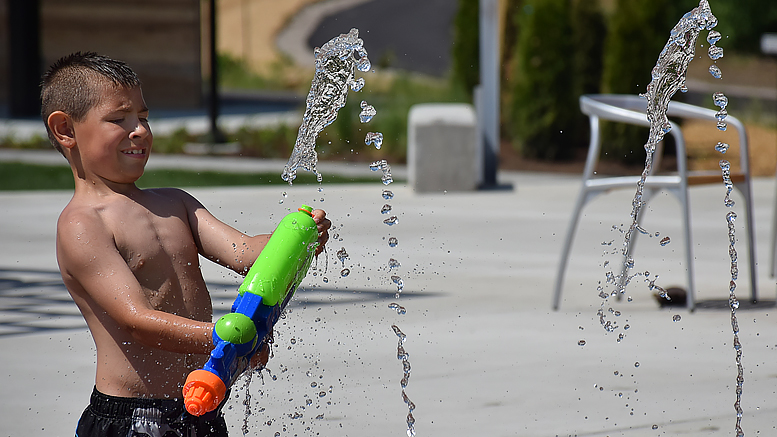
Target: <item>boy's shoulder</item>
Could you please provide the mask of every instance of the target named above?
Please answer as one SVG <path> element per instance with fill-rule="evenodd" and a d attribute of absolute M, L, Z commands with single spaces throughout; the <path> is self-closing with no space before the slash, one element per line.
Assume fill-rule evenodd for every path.
<path fill-rule="evenodd" d="M 182 202 L 186 204 L 193 201 L 197 202 L 189 193 L 177 188 L 154 188 L 152 189 L 139 190 L 131 196 L 122 195 L 98 196 L 80 195 L 76 194 L 61 212 L 57 224 L 58 232 L 81 229 L 94 231 L 106 225 L 105 220 L 107 216 L 120 215 L 130 208 L 147 208 L 160 202 Z"/>

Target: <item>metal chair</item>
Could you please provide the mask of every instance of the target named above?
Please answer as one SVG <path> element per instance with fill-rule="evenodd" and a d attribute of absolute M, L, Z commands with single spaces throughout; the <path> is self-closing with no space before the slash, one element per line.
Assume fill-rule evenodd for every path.
<path fill-rule="evenodd" d="M 553 309 L 559 309 L 565 273 L 572 244 L 581 212 L 585 204 L 598 195 L 617 188 L 635 188 L 641 176 L 596 177 L 595 172 L 601 148 L 600 119 L 649 127 L 646 115 L 647 100 L 633 95 L 585 95 L 580 97 L 580 110 L 590 118 L 590 143 L 583 175 L 582 187 L 576 202 L 563 247 L 557 273 L 554 290 Z M 687 306 L 692 310 L 695 305 L 695 287 L 688 189 L 689 185 L 723 182 L 720 173 L 689 172 L 687 168 L 684 138 L 680 126 L 671 121 L 670 133 L 675 140 L 677 155 L 677 175 L 655 175 L 651 173 L 646 179 L 644 199 L 648 199 L 652 193 L 665 189 L 677 196 L 681 204 L 685 242 L 688 287 Z M 727 116 L 727 125 L 737 130 L 739 140 L 740 172 L 731 171 L 731 179 L 735 187 L 744 197 L 749 258 L 749 268 L 752 301 L 757 301 L 755 250 L 755 237 L 752 208 L 752 192 L 746 131 L 743 124 L 733 116 Z M 667 116 L 715 121 L 715 111 L 683 103 L 671 101 L 668 107 Z M 659 167 L 663 144 L 659 144 L 654 155 L 654 169 Z M 621 273 L 626 271 L 625 262 Z"/>

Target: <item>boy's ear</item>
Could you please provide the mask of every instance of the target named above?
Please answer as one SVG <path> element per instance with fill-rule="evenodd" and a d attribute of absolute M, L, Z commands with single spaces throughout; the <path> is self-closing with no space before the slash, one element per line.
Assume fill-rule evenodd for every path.
<path fill-rule="evenodd" d="M 48 127 L 60 145 L 66 148 L 72 148 L 76 143 L 75 133 L 72 118 L 67 114 L 61 111 L 54 111 L 49 116 L 47 120 Z"/>

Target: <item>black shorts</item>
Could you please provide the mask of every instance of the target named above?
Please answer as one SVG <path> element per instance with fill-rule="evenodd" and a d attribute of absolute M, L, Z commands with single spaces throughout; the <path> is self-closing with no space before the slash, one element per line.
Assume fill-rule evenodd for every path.
<path fill-rule="evenodd" d="M 103 394 L 95 388 L 91 396 L 90 404 L 82 414 L 76 429 L 76 437 L 223 437 L 228 436 L 227 427 L 220 407 L 216 410 L 199 417 L 193 416 L 186 412 L 182 399 L 156 399 L 115 397 Z"/>

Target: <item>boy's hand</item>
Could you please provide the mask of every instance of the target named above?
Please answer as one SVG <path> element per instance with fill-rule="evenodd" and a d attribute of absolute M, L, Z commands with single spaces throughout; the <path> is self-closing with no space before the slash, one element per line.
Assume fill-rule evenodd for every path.
<path fill-rule="evenodd" d="M 253 370 L 260 370 L 265 368 L 269 359 L 270 348 L 269 344 L 265 343 L 257 353 L 255 353 L 250 362 L 248 369 Z"/>
<path fill-rule="evenodd" d="M 326 214 L 324 210 L 317 209 L 312 212 L 312 216 L 317 226 L 318 234 L 319 232 L 318 242 L 319 244 L 316 250 L 316 256 L 320 254 L 324 249 L 325 245 L 328 240 L 329 236 L 328 231 L 331 226 L 331 221 L 326 218 Z"/>

